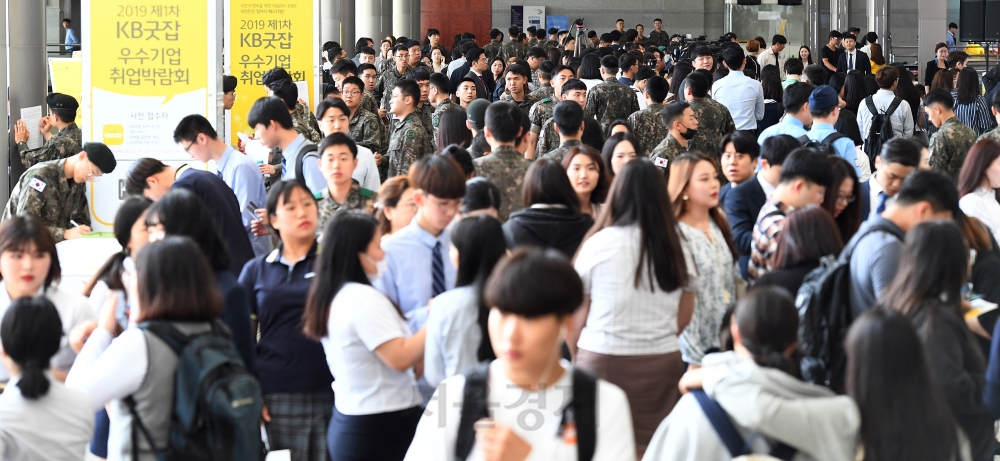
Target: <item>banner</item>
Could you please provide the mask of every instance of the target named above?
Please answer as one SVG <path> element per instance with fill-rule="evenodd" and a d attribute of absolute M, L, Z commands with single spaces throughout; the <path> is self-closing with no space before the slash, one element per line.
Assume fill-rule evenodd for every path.
<path fill-rule="evenodd" d="M 254 129 L 247 124 L 246 116 L 255 101 L 267 95 L 261 80 L 265 72 L 278 67 L 284 68 L 291 76 L 293 81 L 307 81 L 309 90 L 308 95 L 298 95 L 304 101 L 318 101 L 320 89 L 318 85 L 320 72 L 319 2 L 312 0 L 285 0 L 277 1 L 255 0 L 230 0 L 225 23 L 226 31 L 225 74 L 235 76 L 238 80 L 234 105 L 227 115 L 231 127 L 229 138 L 231 144 L 237 145 L 237 133 L 242 132 L 251 135 Z"/>
<path fill-rule="evenodd" d="M 511 9 L 511 27 L 517 27 L 522 30 L 526 29 L 523 23 L 524 19 L 524 7 L 520 5 L 514 5 L 510 7 Z"/>
<path fill-rule="evenodd" d="M 173 140 L 173 130 L 183 117 L 193 114 L 204 115 L 217 126 L 221 118 L 221 37 L 220 33 L 221 5 L 218 0 L 82 0 L 83 41 L 82 78 L 83 141 L 102 141 L 114 152 L 118 163 L 115 171 L 89 186 L 92 223 L 95 230 L 109 230 L 124 188 L 124 177 L 133 160 L 144 157 L 153 157 L 165 161 L 190 161 L 191 157 Z"/>
<path fill-rule="evenodd" d="M 49 58 L 49 65 L 50 77 L 53 92 L 62 93 L 76 98 L 77 102 L 82 104 L 82 58 Z M 77 109 L 77 114 L 75 123 L 82 128 L 83 111 Z"/>
<path fill-rule="evenodd" d="M 533 26 L 537 29 L 546 30 L 546 23 L 545 6 L 524 6 L 524 24 L 523 29 Z"/>

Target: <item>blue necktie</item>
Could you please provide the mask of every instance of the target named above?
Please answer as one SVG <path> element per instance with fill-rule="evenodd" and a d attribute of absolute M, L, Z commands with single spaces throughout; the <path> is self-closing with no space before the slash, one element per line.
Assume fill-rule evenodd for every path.
<path fill-rule="evenodd" d="M 216 174 L 221 180 L 223 177 L 223 176 L 221 171 L 217 171 Z"/>
<path fill-rule="evenodd" d="M 439 240 L 434 247 L 432 255 L 432 273 L 433 277 L 432 292 L 432 297 L 435 297 L 445 291 L 445 278 L 443 262 L 441 254 L 441 244 Z"/>
<path fill-rule="evenodd" d="M 853 59 L 853 53 L 852 53 L 848 55 L 849 59 L 848 71 L 849 70 L 854 70 Z"/>
<path fill-rule="evenodd" d="M 879 193 L 879 201 L 878 205 L 876 209 L 876 214 L 881 215 L 885 210 L 888 197 L 884 191 Z"/>

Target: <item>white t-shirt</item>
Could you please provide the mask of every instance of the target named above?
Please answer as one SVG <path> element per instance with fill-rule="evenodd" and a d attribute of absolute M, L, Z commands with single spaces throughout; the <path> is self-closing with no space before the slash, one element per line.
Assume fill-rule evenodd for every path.
<path fill-rule="evenodd" d="M 654 291 L 650 289 L 651 277 L 644 266 L 642 280 L 637 288 L 635 284 L 635 274 L 640 255 L 641 232 L 638 226 L 610 226 L 598 232 L 583 243 L 576 258 L 574 265 L 582 280 L 585 294 L 591 295 L 589 315 L 578 342 L 579 348 L 592 352 L 609 355 L 650 355 L 671 353 L 679 350 L 677 320 L 682 289 L 664 292 L 653 278 Z M 697 292 L 696 267 L 686 247 L 681 245 L 688 272 L 686 291 Z"/>
<path fill-rule="evenodd" d="M 59 351 L 53 357 L 50 363 L 52 368 L 62 371 L 69 371 L 77 355 L 72 349 L 69 343 L 69 334 L 74 327 L 88 320 L 96 320 L 96 316 L 90 307 L 88 299 L 79 294 L 63 291 L 54 285 L 44 292 L 45 297 L 54 304 L 59 314 L 62 323 L 64 334 L 61 339 Z M 12 301 L 6 287 L 6 283 L 0 280 L 0 320 L 4 316 Z M 0 362 L 0 382 L 6 382 L 11 378 L 5 366 Z M 38 294 L 42 294 L 41 289 Z"/>
<path fill-rule="evenodd" d="M 346 415 L 365 415 L 391 412 L 422 405 L 423 400 L 418 390 L 412 369 L 400 373 L 387 365 L 373 352 L 377 347 L 391 340 L 411 336 L 407 323 L 399 314 L 385 295 L 370 286 L 357 283 L 346 283 L 332 301 L 329 315 L 327 335 L 321 340 L 330 370 L 335 379 L 332 386 L 336 396 L 335 403 L 337 410 Z"/>
<path fill-rule="evenodd" d="M 561 362 L 565 372 L 555 385 L 549 386 L 541 392 L 530 392 L 516 385 L 506 377 L 501 360 L 495 360 L 490 365 L 487 406 L 495 422 L 508 427 L 533 448 L 525 461 L 577 461 L 577 445 L 566 444 L 559 435 L 563 410 L 572 395 L 572 366 L 566 361 Z M 406 456 L 405 461 L 454 459 L 456 439 L 460 420 L 465 381 L 465 375 L 457 375 L 442 382 L 424 412 Z M 625 393 L 615 385 L 598 379 L 597 394 L 597 438 L 593 461 L 619 461 L 634 460 L 635 446 L 630 409 Z M 467 460 L 480 461 L 484 459 L 483 450 L 477 440 Z"/>
<path fill-rule="evenodd" d="M 353 179 L 359 182 L 361 187 L 376 192 L 379 190 L 381 184 L 376 162 L 373 154 L 371 150 L 363 146 L 358 145 L 357 161 L 357 165 L 352 175 Z"/>

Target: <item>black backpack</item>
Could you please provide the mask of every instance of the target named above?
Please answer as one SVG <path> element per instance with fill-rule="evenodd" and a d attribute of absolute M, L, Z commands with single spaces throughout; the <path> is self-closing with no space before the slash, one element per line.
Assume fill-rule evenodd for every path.
<path fill-rule="evenodd" d="M 870 165 L 874 166 L 875 162 L 875 157 L 879 155 L 883 144 L 893 138 L 893 132 L 891 120 L 891 116 L 899 106 L 902 100 L 895 96 L 885 113 L 880 113 L 874 104 L 873 97 L 869 97 L 864 100 L 872 117 L 870 128 L 864 143 L 864 151 L 867 155 L 869 159 Z"/>
<path fill-rule="evenodd" d="M 133 460 L 139 459 L 138 437 L 140 432 L 154 452 L 157 459 L 163 461 L 186 460 L 239 461 L 260 459 L 263 454 L 259 423 L 263 406 L 260 384 L 247 371 L 225 325 L 216 319 L 208 332 L 186 336 L 167 321 L 145 321 L 137 326 L 164 341 L 178 356 L 173 407 L 167 446 L 157 448 L 149 431 L 142 423 L 136 410 L 136 401 L 130 396 L 123 400 L 133 417 L 132 442 Z"/>
<path fill-rule="evenodd" d="M 579 461 L 591 461 L 594 455 L 596 444 L 596 429 L 597 379 L 575 366 L 572 370 L 572 398 L 563 414 L 563 427 L 569 422 L 575 423 L 577 434 L 577 452 Z M 466 377 L 460 423 L 457 434 L 455 448 L 455 460 L 461 461 L 466 459 L 471 452 L 475 441 L 475 433 L 474 424 L 480 419 L 490 417 L 487 405 L 489 368 L 490 362 L 486 361 L 466 373 Z"/>
<path fill-rule="evenodd" d="M 318 156 L 317 152 L 318 148 L 315 144 L 309 143 L 300 148 L 294 167 L 295 168 L 296 180 L 304 184 L 306 183 L 305 179 L 303 176 L 303 160 L 307 157 L 311 157 L 318 160 Z"/>
<path fill-rule="evenodd" d="M 888 233 L 903 241 L 905 236 L 895 227 L 882 223 L 872 225 L 854 239 L 853 244 L 843 250 L 839 258 L 835 260 L 830 256 L 824 258 L 821 266 L 808 273 L 797 293 L 796 304 L 800 316 L 799 339 L 802 355 L 801 370 L 804 381 L 824 386 L 843 395 L 846 364 L 846 356 L 843 345 L 848 330 L 854 318 L 850 301 L 850 289 L 852 282 L 850 270 L 850 260 L 855 246 L 868 234 L 879 231 Z"/>
<path fill-rule="evenodd" d="M 830 134 L 822 140 L 812 140 L 806 135 L 797 138 L 802 146 L 812 148 L 816 150 L 821 154 L 825 156 L 833 155 L 837 155 L 836 151 L 833 147 L 833 143 L 842 138 L 847 138 L 847 136 L 837 132 L 835 132 Z"/>

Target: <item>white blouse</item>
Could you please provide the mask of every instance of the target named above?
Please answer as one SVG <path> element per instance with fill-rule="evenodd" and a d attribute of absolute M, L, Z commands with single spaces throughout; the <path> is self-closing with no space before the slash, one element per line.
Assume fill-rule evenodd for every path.
<path fill-rule="evenodd" d="M 1000 203 L 996 198 L 996 190 L 980 187 L 974 191 L 962 197 L 959 203 L 960 209 L 968 216 L 973 217 L 983 222 L 990 230 L 996 240 L 1000 243 Z"/>

